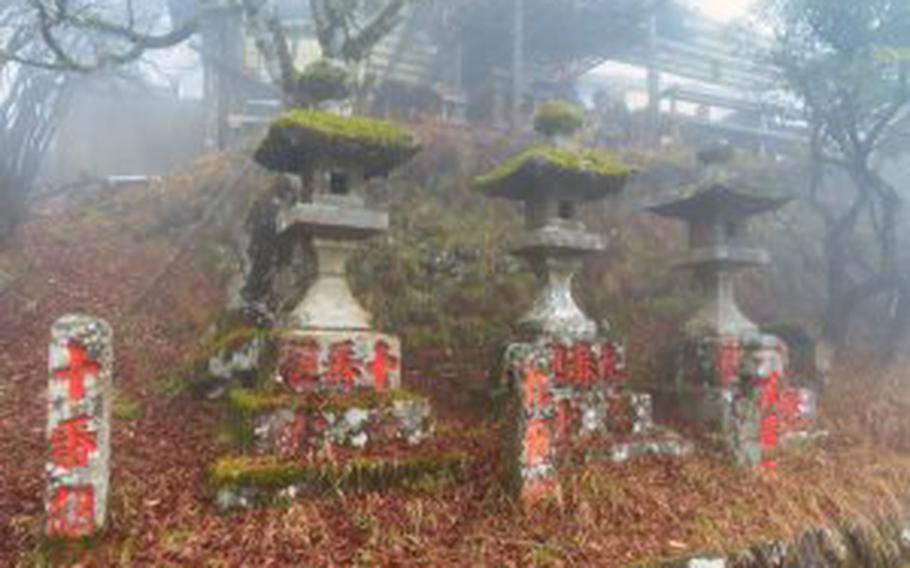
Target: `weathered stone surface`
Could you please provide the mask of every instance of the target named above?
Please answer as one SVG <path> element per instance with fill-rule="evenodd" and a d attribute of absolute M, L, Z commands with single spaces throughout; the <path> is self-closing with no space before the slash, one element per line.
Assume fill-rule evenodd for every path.
<path fill-rule="evenodd" d="M 776 465 L 774 457 L 783 434 L 811 426 L 815 413 L 815 398 L 809 391 L 788 388 L 787 349 L 783 342 L 771 335 L 705 337 L 689 343 L 683 352 L 678 383 L 683 416 L 719 434 L 737 463 L 744 465 L 759 465 L 772 468 Z"/>
<path fill-rule="evenodd" d="M 910 548 L 902 548 L 903 537 L 899 528 L 907 521 L 889 516 L 872 521 L 860 518 L 842 524 L 819 527 L 808 530 L 793 538 L 760 542 L 743 549 L 719 555 L 714 552 L 707 552 L 680 559 L 647 564 L 656 568 L 722 567 L 741 568 L 848 568 L 852 567 L 903 568 L 910 560 Z"/>
<path fill-rule="evenodd" d="M 364 208 L 362 199 L 353 195 L 342 196 L 320 195 L 313 198 L 314 202 L 297 204 L 279 213 L 277 220 L 279 231 L 285 231 L 294 226 L 303 226 L 307 232 L 322 236 L 330 235 L 335 238 L 347 237 L 353 240 L 368 237 L 387 231 L 389 226 L 389 213 Z"/>
<path fill-rule="evenodd" d="M 311 242 L 318 256 L 318 274 L 314 283 L 310 286 L 301 302 L 287 318 L 286 327 L 292 329 L 321 331 L 331 330 L 367 331 L 371 329 L 371 316 L 357 301 L 350 290 L 345 269 L 348 257 L 357 249 L 357 244 L 350 240 L 315 238 Z"/>
<path fill-rule="evenodd" d="M 266 338 L 256 337 L 245 342 L 234 348 L 224 349 L 208 359 L 208 373 L 215 379 L 227 384 L 236 377 L 254 374 L 258 371 L 261 357 L 265 346 Z"/>
<path fill-rule="evenodd" d="M 671 432 L 656 432 L 645 436 L 637 436 L 627 440 L 620 439 L 585 449 L 582 456 L 583 463 L 596 463 L 601 462 L 624 463 L 641 457 L 652 456 L 660 456 L 682 458 L 691 455 L 694 451 L 694 444 Z"/>
<path fill-rule="evenodd" d="M 280 341 L 278 370 L 276 379 L 292 391 L 300 393 L 318 391 L 347 391 L 357 388 L 369 388 L 381 392 L 398 389 L 401 385 L 401 351 L 399 338 L 393 336 L 372 332 L 318 331 L 300 331 L 291 333 Z"/>
<path fill-rule="evenodd" d="M 625 377 L 624 349 L 620 344 L 606 339 L 592 342 L 544 338 L 532 343 L 514 343 L 507 349 L 504 366 L 510 395 L 506 408 L 504 443 L 505 478 L 510 489 L 529 505 L 558 493 L 557 470 L 566 465 L 606 460 L 618 462 L 649 454 L 680 456 L 690 453 L 691 447 L 676 436 L 650 436 L 657 433 L 653 422 L 651 398 L 648 394 L 631 392 L 621 387 Z"/>
<path fill-rule="evenodd" d="M 47 432 L 50 449 L 50 458 L 47 465 L 48 487 L 46 502 L 47 521 L 46 532 L 49 537 L 78 538 L 92 535 L 104 527 L 109 489 L 110 423 L 113 371 L 112 331 L 105 321 L 85 316 L 67 315 L 52 326 L 49 353 L 48 420 Z"/>
<path fill-rule="evenodd" d="M 374 405 L 350 406 L 343 408 L 285 408 L 256 415 L 252 421 L 254 450 L 257 454 L 291 456 L 307 456 L 330 447 L 342 447 L 360 449 L 398 442 L 403 442 L 409 445 L 417 445 L 429 438 L 434 428 L 430 403 L 426 398 L 415 398 L 407 400 L 390 400 Z"/>

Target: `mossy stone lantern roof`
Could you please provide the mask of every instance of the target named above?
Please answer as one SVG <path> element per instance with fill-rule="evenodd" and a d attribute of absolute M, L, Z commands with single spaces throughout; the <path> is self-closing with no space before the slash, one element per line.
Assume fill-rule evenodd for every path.
<path fill-rule="evenodd" d="M 702 219 L 724 219 L 733 220 L 742 219 L 778 209 L 791 201 L 793 197 L 745 188 L 735 188 L 720 184 L 716 184 L 683 192 L 672 200 L 648 207 L 650 210 L 660 215 L 690 221 Z"/>
<path fill-rule="evenodd" d="M 391 170 L 411 159 L 421 148 L 416 138 L 408 131 L 388 122 L 364 117 L 347 117 L 316 110 L 295 110 L 286 113 L 275 120 L 271 125 L 267 136 L 254 155 L 254 159 L 265 168 L 288 173 L 300 173 L 312 168 L 343 169 L 351 168 L 362 171 L 366 178 L 386 176 Z"/>
<path fill-rule="evenodd" d="M 535 146 L 513 157 L 494 170 L 473 180 L 474 187 L 494 197 L 525 201 L 536 200 L 546 196 L 575 201 L 592 201 L 620 191 L 633 172 L 611 153 L 603 150 L 587 149 L 578 151 L 552 146 Z"/>
<path fill-rule="evenodd" d="M 705 168 L 705 173 L 700 181 L 694 185 L 681 191 L 674 197 L 667 201 L 649 206 L 649 210 L 662 216 L 680 219 L 690 222 L 713 220 L 724 220 L 735 221 L 779 209 L 791 201 L 793 197 L 771 187 L 756 186 L 743 176 L 733 172 L 728 166 L 732 159 L 732 150 L 708 148 L 699 152 L 699 161 Z"/>

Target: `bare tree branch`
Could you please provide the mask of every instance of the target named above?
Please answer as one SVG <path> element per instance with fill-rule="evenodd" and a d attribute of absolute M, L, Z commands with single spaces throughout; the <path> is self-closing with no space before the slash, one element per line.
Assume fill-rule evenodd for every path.
<path fill-rule="evenodd" d="M 44 0 L 27 0 L 34 27 L 47 52 L 21 54 L 21 46 L 7 46 L 0 51 L 0 59 L 47 70 L 85 72 L 109 69 L 136 61 L 149 51 L 169 48 L 184 42 L 198 30 L 199 14 L 163 33 L 139 31 L 132 0 L 126 0 L 126 21 L 122 23 L 103 18 L 98 13 L 84 9 L 74 10 L 70 0 L 55 0 L 52 4 Z M 91 56 L 84 55 L 85 49 L 77 50 L 65 44 L 61 37 L 75 37 L 91 36 L 104 41 L 103 49 L 97 46 Z"/>

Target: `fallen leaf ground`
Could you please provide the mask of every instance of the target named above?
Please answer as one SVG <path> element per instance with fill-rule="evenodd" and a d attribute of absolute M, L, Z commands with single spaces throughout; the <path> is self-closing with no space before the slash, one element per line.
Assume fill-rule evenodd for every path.
<path fill-rule="evenodd" d="M 222 300 L 220 289 L 189 262 L 172 271 L 160 298 L 139 303 L 173 258 L 176 249 L 165 241 L 139 241 L 122 232 L 122 226 L 95 222 L 57 204 L 45 204 L 1 254 L 17 261 L 13 285 L 0 295 L 0 567 L 45 565 L 191 567 L 396 566 L 498 566 L 565 565 L 618 566 L 708 549 L 731 549 L 766 538 L 795 534 L 811 525 L 884 512 L 910 490 L 910 458 L 836 436 L 828 448 L 786 458 L 776 473 L 759 474 L 733 470 L 705 455 L 686 461 L 646 460 L 623 466 L 600 466 L 566 473 L 564 497 L 532 511 L 519 511 L 499 493 L 494 477 L 495 423 L 482 421 L 461 425 L 485 458 L 464 484 L 425 494 L 339 495 L 304 501 L 289 507 L 218 515 L 206 485 L 206 469 L 214 457 L 222 405 L 169 395 L 161 376 L 186 362 L 205 315 L 214 313 Z M 47 332 L 54 319 L 70 311 L 84 311 L 110 320 L 116 331 L 118 405 L 113 438 L 113 490 L 108 531 L 93 544 L 64 549 L 46 547 L 40 540 L 42 516 Z M 433 365 L 423 370 L 423 385 L 433 384 Z"/>

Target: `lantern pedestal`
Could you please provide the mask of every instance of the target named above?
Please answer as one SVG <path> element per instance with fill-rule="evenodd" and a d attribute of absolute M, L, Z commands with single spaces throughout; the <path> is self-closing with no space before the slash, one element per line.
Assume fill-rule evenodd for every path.
<path fill-rule="evenodd" d="M 682 417 L 717 434 L 737 464 L 773 468 L 783 428 L 797 418 L 791 414 L 805 410 L 798 407 L 787 411 L 781 400 L 792 396 L 789 381 L 787 345 L 777 337 L 763 333 L 740 309 L 735 299 L 735 276 L 738 271 L 767 264 L 770 258 L 765 251 L 744 245 L 747 221 L 755 215 L 776 210 L 786 204 L 789 198 L 747 188 L 728 171 L 729 152 L 711 150 L 699 154 L 705 169 L 702 182 L 679 198 L 649 208 L 660 215 L 685 221 L 689 229 L 690 250 L 676 267 L 693 270 L 702 292 L 699 306 L 684 327 L 676 380 Z"/>

